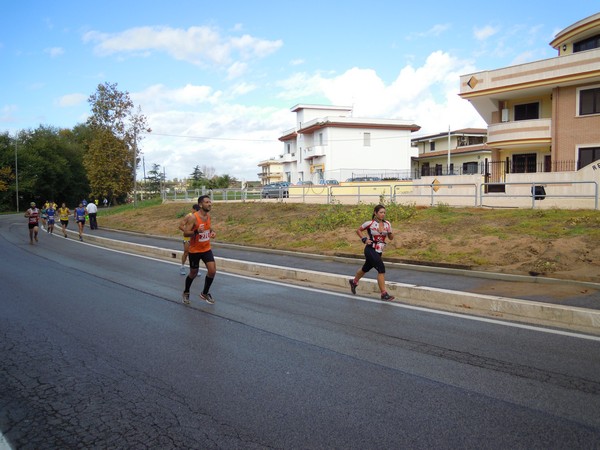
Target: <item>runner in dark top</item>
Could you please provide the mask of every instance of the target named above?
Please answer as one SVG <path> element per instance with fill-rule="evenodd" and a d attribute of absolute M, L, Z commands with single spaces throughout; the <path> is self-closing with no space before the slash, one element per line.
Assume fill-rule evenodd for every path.
<path fill-rule="evenodd" d="M 38 242 L 39 221 L 40 215 L 40 210 L 36 206 L 36 202 L 31 202 L 30 207 L 25 213 L 25 217 L 28 218 L 28 226 L 29 230 L 30 244 L 33 244 L 33 241 Z"/>

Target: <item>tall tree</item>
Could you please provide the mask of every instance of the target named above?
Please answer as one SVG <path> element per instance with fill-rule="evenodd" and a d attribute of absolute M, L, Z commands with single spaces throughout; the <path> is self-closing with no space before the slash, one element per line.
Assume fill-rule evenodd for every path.
<path fill-rule="evenodd" d="M 94 136 L 88 143 L 89 147 L 83 162 L 88 175 L 91 190 L 90 195 L 95 198 L 105 198 L 114 203 L 118 203 L 124 201 L 128 193 L 132 191 L 133 183 L 132 164 L 125 163 L 132 158 L 132 153 L 123 140 L 117 138 L 110 130 L 104 128 L 94 130 Z"/>
<path fill-rule="evenodd" d="M 87 125 L 91 128 L 91 136 L 88 142 L 88 150 L 84 162 L 90 182 L 92 196 L 110 196 L 112 201 L 120 201 L 134 189 L 135 175 L 139 161 L 139 153 L 138 145 L 144 134 L 152 131 L 147 124 L 147 120 L 138 106 L 137 110 L 127 91 L 122 92 L 117 89 L 117 83 L 106 83 L 98 85 L 96 92 L 89 97 L 88 101 L 91 107 L 91 114 L 87 121 Z"/>
<path fill-rule="evenodd" d="M 16 138 L 10 138 L 7 134 L 0 136 L 0 167 L 9 167 L 11 175 L 7 191 L 0 193 L 0 209 L 12 209 L 16 207 L 16 179 L 18 175 L 19 200 L 22 206 L 32 200 L 43 202 L 47 200 L 74 202 L 88 194 L 89 188 L 82 164 L 83 148 L 73 137 L 71 131 L 45 126 L 41 126 L 36 129 L 20 131 Z"/>
<path fill-rule="evenodd" d="M 147 191 L 151 193 L 156 192 L 160 192 L 161 185 L 164 181 L 164 174 L 161 170 L 161 166 L 157 164 L 153 164 L 152 169 L 148 172 L 147 181 L 147 185 L 146 187 Z"/>

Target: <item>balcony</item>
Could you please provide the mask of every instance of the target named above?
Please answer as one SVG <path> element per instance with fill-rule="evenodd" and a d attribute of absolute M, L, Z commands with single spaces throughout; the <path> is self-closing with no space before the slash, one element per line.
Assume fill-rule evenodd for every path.
<path fill-rule="evenodd" d="M 321 146 L 316 146 L 306 147 L 303 151 L 303 159 L 308 160 L 312 159 L 316 157 L 323 156 L 326 154 L 326 146 L 320 145 Z"/>
<path fill-rule="evenodd" d="M 295 153 L 285 153 L 281 155 L 280 156 L 280 162 L 287 163 L 285 162 L 290 162 L 295 160 Z"/>
<path fill-rule="evenodd" d="M 537 119 L 535 120 L 527 120 L 490 124 L 488 127 L 488 146 L 495 147 L 520 146 L 530 144 L 551 144 L 551 133 L 552 119 Z"/>

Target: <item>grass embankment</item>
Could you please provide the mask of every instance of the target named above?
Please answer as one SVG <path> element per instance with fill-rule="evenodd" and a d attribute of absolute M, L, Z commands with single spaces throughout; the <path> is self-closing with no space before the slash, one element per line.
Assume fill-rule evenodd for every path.
<path fill-rule="evenodd" d="M 385 256 L 386 260 L 467 266 L 481 270 L 492 270 L 516 273 L 562 274 L 564 278 L 577 278 L 592 281 L 600 280 L 600 211 L 582 210 L 493 210 L 477 208 L 450 208 L 444 205 L 432 208 L 422 208 L 411 205 L 387 204 L 387 219 L 393 224 L 395 239 L 386 247 Z M 355 232 L 356 228 L 371 217 L 373 205 L 321 205 L 290 203 L 214 203 L 212 214 L 213 226 L 217 231 L 217 241 L 252 246 L 331 255 L 339 254 L 361 256 L 363 247 Z M 100 226 L 174 237 L 181 235 L 177 227 L 180 219 L 191 210 L 191 204 L 173 203 L 162 204 L 157 200 L 138 203 L 137 207 L 126 205 L 99 211 Z"/>

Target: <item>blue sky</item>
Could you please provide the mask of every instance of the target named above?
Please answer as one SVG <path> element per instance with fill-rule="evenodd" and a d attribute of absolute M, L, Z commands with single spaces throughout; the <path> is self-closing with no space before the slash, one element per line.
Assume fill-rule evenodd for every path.
<path fill-rule="evenodd" d="M 32 1 L 3 1 L 0 35 L 0 130 L 13 132 L 42 125 L 71 128 L 85 120 L 90 110 L 87 98 L 104 82 L 117 83 L 119 91 L 127 91 L 146 116 L 153 131 L 140 142 L 146 168 L 159 163 L 169 179 L 188 177 L 195 166 L 214 168 L 216 175 L 228 174 L 242 180 L 258 180 L 258 162 L 280 154 L 284 146 L 276 139 L 295 125 L 291 107 L 300 103 L 354 106 L 354 116 L 411 120 L 423 127 L 418 134 L 438 133 L 453 128 L 486 126 L 468 102 L 459 98 L 459 75 L 554 57 L 557 52 L 548 45 L 558 31 L 600 10 L 598 1 L 560 2 L 552 1 L 454 2 L 424 1 L 411 3 L 394 0 L 288 2 L 265 0 L 207 2 L 203 1 Z"/>

